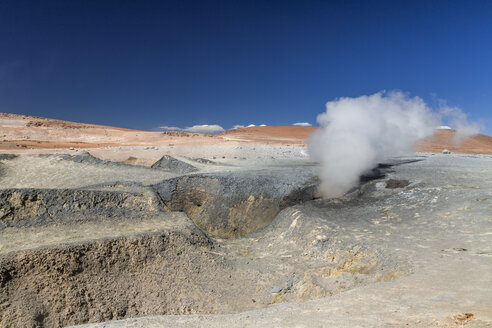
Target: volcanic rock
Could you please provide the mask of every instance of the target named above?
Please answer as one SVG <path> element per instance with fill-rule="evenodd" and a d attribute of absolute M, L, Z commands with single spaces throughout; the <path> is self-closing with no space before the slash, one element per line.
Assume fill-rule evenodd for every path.
<path fill-rule="evenodd" d="M 271 177 L 247 173 L 222 173 L 218 174 L 205 174 L 185 176 L 166 180 L 153 186 L 165 205 L 172 211 L 184 211 L 200 228 L 214 235 L 226 238 L 242 236 L 264 227 L 268 225 L 283 208 L 314 198 L 315 184 L 298 185 L 288 181 L 276 179 Z"/>
<path fill-rule="evenodd" d="M 151 168 L 162 169 L 174 173 L 180 174 L 184 174 L 194 172 L 199 170 L 192 165 L 184 162 L 173 157 L 168 155 L 164 155 L 164 156 L 152 165 Z"/>

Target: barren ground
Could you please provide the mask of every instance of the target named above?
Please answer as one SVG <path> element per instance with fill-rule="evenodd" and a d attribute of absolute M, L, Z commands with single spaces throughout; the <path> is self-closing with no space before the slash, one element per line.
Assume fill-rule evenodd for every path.
<path fill-rule="evenodd" d="M 414 153 L 388 160 L 380 178 L 366 182 L 340 199 L 324 200 L 317 196 L 316 163 L 310 162 L 304 142 L 310 128 L 253 128 L 231 131 L 218 136 L 171 134 L 129 130 L 3 114 L 1 127 L 0 182 L 0 327 L 61 327 L 88 323 L 87 327 L 264 327 L 490 327 L 492 323 L 492 156 L 484 154 L 441 154 L 443 147 L 455 152 L 490 152 L 490 137 L 478 136 L 453 147 L 453 131 L 441 131 L 434 137 L 419 144 L 440 154 Z"/>

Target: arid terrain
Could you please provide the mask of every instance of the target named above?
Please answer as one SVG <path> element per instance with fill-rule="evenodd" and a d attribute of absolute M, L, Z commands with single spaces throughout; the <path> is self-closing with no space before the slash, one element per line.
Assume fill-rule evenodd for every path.
<path fill-rule="evenodd" d="M 418 151 L 386 160 L 368 174 L 360 177 L 360 185 L 338 199 L 324 199 L 318 194 L 318 165 L 310 159 L 305 142 L 314 127 L 252 127 L 211 135 L 194 133 L 141 131 L 0 113 L 0 327 L 208 327 L 492 327 L 492 138 L 483 134 L 456 142 L 453 130 L 438 130 L 434 136 L 416 143 Z"/>
<path fill-rule="evenodd" d="M 253 143 L 279 145 L 293 145 L 302 146 L 306 145 L 306 140 L 317 127 L 281 126 L 263 126 L 229 130 L 217 135 L 181 132 L 156 132 L 136 130 L 105 126 L 62 121 L 44 118 L 4 113 L 0 113 L 0 150 L 4 152 L 24 152 L 29 149 L 37 150 L 30 153 L 40 153 L 44 149 L 56 149 L 60 150 L 74 148 L 86 149 L 92 148 L 141 146 L 198 145 L 227 145 L 245 143 Z M 492 137 L 481 134 L 460 140 L 455 140 L 455 134 L 453 130 L 437 130 L 435 136 L 416 142 L 416 152 L 442 152 L 445 148 L 454 153 L 481 154 L 492 154 Z"/>

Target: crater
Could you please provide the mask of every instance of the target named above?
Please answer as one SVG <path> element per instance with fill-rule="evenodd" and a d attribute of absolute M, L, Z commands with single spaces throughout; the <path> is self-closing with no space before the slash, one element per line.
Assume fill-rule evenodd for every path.
<path fill-rule="evenodd" d="M 401 275 L 398 264 L 388 265 L 387 258 L 383 261 L 375 250 L 356 248 L 333 234 L 328 238 L 318 237 L 319 229 L 330 229 L 327 222 L 301 215 L 302 207 L 314 199 L 318 180 L 288 177 L 256 172 L 231 172 L 186 175 L 165 180 L 149 186 L 137 183 L 113 182 L 76 189 L 50 189 L 18 188 L 0 189 L 0 327 L 56 327 L 150 315 L 173 314 L 225 314 L 267 307 L 276 303 L 307 300 L 328 296 L 369 283 L 394 279 Z M 83 154 L 82 160 L 92 159 Z"/>
<path fill-rule="evenodd" d="M 223 238 L 235 238 L 247 235 L 270 224 L 278 213 L 285 208 L 306 201 L 314 199 L 316 184 L 297 185 L 267 176 L 243 173 L 226 173 L 224 174 L 204 174 L 184 176 L 178 178 L 166 180 L 153 186 L 163 203 L 165 209 L 173 211 L 183 211 L 203 230 L 215 236 Z"/>

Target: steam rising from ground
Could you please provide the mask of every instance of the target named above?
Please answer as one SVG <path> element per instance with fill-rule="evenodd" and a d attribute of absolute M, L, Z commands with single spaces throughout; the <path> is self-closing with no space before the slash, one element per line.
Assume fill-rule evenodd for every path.
<path fill-rule="evenodd" d="M 450 116 L 453 127 L 458 129 L 458 134 L 462 136 L 474 134 L 478 132 L 475 125 L 471 125 L 466 122 L 466 116 L 457 108 L 442 107 L 439 114 L 435 112 L 419 97 L 409 97 L 405 92 L 381 92 L 368 96 L 362 96 L 355 98 L 340 98 L 326 103 L 326 112 L 318 115 L 317 120 L 321 127 L 312 134 L 308 141 L 309 152 L 312 159 L 320 163 L 320 170 L 319 174 L 321 181 L 320 190 L 325 197 L 337 197 L 342 195 L 358 184 L 360 175 L 373 168 L 380 162 L 390 156 L 400 155 L 413 149 L 413 145 L 416 140 L 432 135 L 440 124 L 442 116 Z"/>
<path fill-rule="evenodd" d="M 447 119 L 456 131 L 454 143 L 459 144 L 462 138 L 472 136 L 478 134 L 480 130 L 480 124 L 473 122 L 468 122 L 466 114 L 462 112 L 460 108 L 454 107 L 442 106 L 440 111 L 441 115 Z"/>

